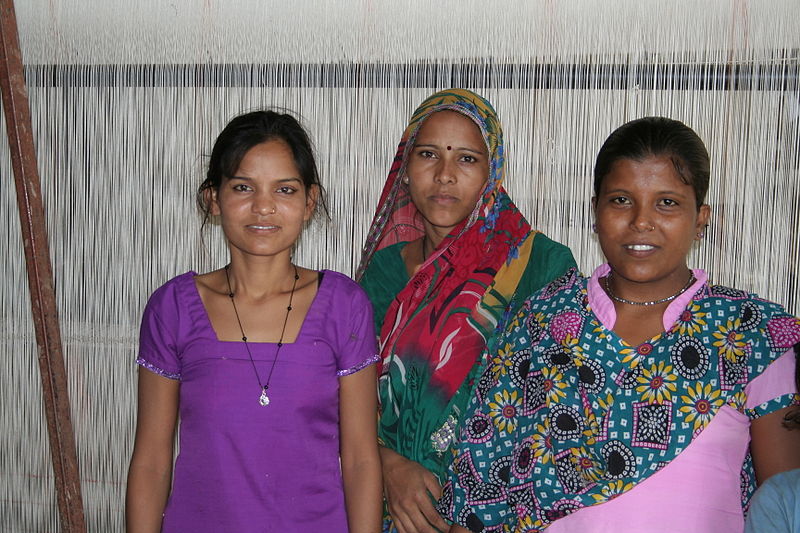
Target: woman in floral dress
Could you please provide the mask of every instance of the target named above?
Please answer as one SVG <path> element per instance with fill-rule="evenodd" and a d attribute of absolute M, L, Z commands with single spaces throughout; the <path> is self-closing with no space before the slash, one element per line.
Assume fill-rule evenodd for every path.
<path fill-rule="evenodd" d="M 753 485 L 776 473 L 800 466 L 800 431 L 788 429 L 786 421 L 796 411 L 795 354 L 792 348 L 800 339 L 800 322 L 780 306 L 740 290 L 711 284 L 704 271 L 687 267 L 687 255 L 694 242 L 702 239 L 711 211 L 704 201 L 709 179 L 709 156 L 701 140 L 690 128 L 674 120 L 652 117 L 628 122 L 613 133 L 602 146 L 596 162 L 593 204 L 599 243 L 607 260 L 589 279 L 573 271 L 528 298 L 498 343 L 496 362 L 482 375 L 462 426 L 461 441 L 439 509 L 457 523 L 451 531 L 491 531 L 672 532 L 679 531 L 733 533 L 744 531 L 744 509 Z"/>

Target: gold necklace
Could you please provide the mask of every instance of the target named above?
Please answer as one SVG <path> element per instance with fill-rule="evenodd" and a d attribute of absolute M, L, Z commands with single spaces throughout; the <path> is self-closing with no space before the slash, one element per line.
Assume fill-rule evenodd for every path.
<path fill-rule="evenodd" d="M 273 372 L 282 346 L 289 315 L 292 309 L 292 305 L 293 297 L 299 277 L 297 268 L 294 264 L 294 279 L 290 295 L 286 313 L 276 351 L 266 383 L 262 384 L 259 374 L 250 350 L 246 335 L 243 328 L 234 299 L 234 293 L 232 290 L 229 275 L 230 263 L 224 268 L 229 292 L 228 294 L 237 320 L 245 347 L 257 378 L 261 393 L 259 399 L 260 406 L 266 406 L 270 404 L 270 399 L 267 393 Z"/>

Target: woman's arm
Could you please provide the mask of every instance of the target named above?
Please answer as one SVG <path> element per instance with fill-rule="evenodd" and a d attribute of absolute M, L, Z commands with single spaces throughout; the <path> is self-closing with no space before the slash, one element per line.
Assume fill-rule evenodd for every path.
<path fill-rule="evenodd" d="M 138 373 L 138 402 L 137 425 L 134 447 L 128 475 L 126 499 L 126 524 L 128 533 L 160 533 L 163 513 L 170 489 L 173 455 L 173 445 L 178 412 L 180 381 L 169 379 L 140 367 Z"/>
<path fill-rule="evenodd" d="M 757 480 L 759 485 L 772 475 L 791 469 L 800 468 L 800 429 L 789 429 L 784 424 L 784 416 L 798 408 L 793 405 L 762 416 L 752 421 L 750 429 L 751 435 L 751 451 Z"/>
<path fill-rule="evenodd" d="M 340 450 L 345 498 L 350 533 L 378 533 L 381 528 L 382 496 L 381 487 L 381 468 L 377 442 L 376 415 L 377 411 L 376 382 L 376 365 L 370 365 L 362 370 L 340 378 L 340 433 L 341 437 Z"/>
<path fill-rule="evenodd" d="M 435 533 L 448 530 L 448 526 L 435 509 L 432 497 L 438 499 L 441 495 L 442 489 L 436 477 L 419 463 L 408 459 L 389 448 L 381 446 L 380 449 L 384 481 L 384 487 L 388 508 L 399 533 Z"/>
<path fill-rule="evenodd" d="M 759 485 L 775 474 L 800 467 L 800 430 L 795 421 L 799 407 L 795 405 L 786 407 L 760 417 L 752 421 L 750 426 L 751 438 L 750 448 L 757 480 Z M 789 367 L 794 378 L 794 393 L 800 392 L 800 342 L 771 365 L 757 380 L 766 377 L 771 371 L 773 375 L 777 368 L 780 379 L 790 377 Z M 777 386 L 774 381 L 769 383 L 771 393 L 778 389 L 792 390 L 784 384 Z M 793 353 L 794 362 L 786 366 L 777 366 L 788 357 Z M 757 401 L 763 401 L 762 397 Z"/>

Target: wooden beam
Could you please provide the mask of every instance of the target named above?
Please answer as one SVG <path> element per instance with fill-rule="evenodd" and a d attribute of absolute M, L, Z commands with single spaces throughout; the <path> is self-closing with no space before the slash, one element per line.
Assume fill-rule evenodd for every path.
<path fill-rule="evenodd" d="M 66 533 L 84 533 L 85 529 L 80 482 L 60 332 L 43 204 L 32 131 L 32 125 L 26 89 L 13 0 L 0 0 L 0 85 L 17 196 L 38 352 L 41 380 L 60 519 L 60 530 Z"/>

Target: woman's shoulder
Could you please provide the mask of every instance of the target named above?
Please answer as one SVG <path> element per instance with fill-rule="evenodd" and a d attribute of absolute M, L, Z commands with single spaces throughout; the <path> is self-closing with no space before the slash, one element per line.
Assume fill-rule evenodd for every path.
<path fill-rule="evenodd" d="M 702 297 L 734 302 L 739 301 L 749 301 L 762 307 L 778 311 L 785 312 L 784 307 L 779 303 L 760 297 L 758 294 L 744 290 L 720 284 L 716 284 L 709 280 L 706 284 L 706 289 Z"/>
<path fill-rule="evenodd" d="M 391 270 L 393 266 L 400 264 L 405 268 L 401 253 L 403 249 L 408 243 L 407 241 L 403 241 L 387 246 L 378 250 L 374 253 L 364 274 L 379 272 L 386 270 L 387 268 Z"/>
<path fill-rule="evenodd" d="M 572 266 L 560 275 L 531 295 L 527 300 L 530 306 L 539 307 L 549 307 L 563 305 L 578 298 L 582 300 L 586 293 L 588 278 L 581 274 L 576 266 Z"/>
<path fill-rule="evenodd" d="M 321 288 L 327 285 L 327 289 L 337 298 L 366 299 L 366 294 L 363 288 L 348 275 L 332 270 L 324 269 L 320 271 L 322 275 L 322 283 Z"/>
<path fill-rule="evenodd" d="M 707 284 L 704 292 L 696 297 L 695 301 L 705 307 L 724 324 L 720 326 L 720 330 L 735 330 L 741 334 L 756 339 L 765 338 L 772 350 L 780 352 L 789 349 L 800 340 L 800 319 L 787 311 L 783 305 L 763 298 L 754 293 L 721 285 Z"/>
<path fill-rule="evenodd" d="M 389 257 L 395 256 L 399 256 L 402 250 L 408 243 L 408 241 L 399 241 L 399 242 L 386 246 L 380 249 L 375 252 L 374 257 L 378 256 Z"/>
<path fill-rule="evenodd" d="M 585 316 L 591 315 L 588 305 L 587 290 L 587 279 L 578 271 L 577 267 L 571 267 L 558 277 L 540 289 L 531 294 L 518 305 L 514 305 L 511 312 L 514 316 L 510 323 L 519 325 L 523 321 L 528 321 L 529 317 L 536 317 L 536 322 L 545 323 L 556 316 L 564 313 Z"/>
<path fill-rule="evenodd" d="M 570 249 L 566 246 L 537 231 L 532 231 L 529 238 L 532 239 L 532 249 L 528 258 L 526 267 L 519 284 L 518 289 L 522 295 L 529 295 L 539 290 L 553 280 L 562 275 L 571 268 L 578 266 Z"/>
<path fill-rule="evenodd" d="M 198 275 L 193 271 L 188 271 L 169 280 L 156 289 L 151 295 L 148 301 L 148 308 L 160 310 L 165 307 L 175 307 L 179 302 L 191 297 L 192 291 L 196 291 L 194 278 Z"/>
<path fill-rule="evenodd" d="M 552 239 L 540 231 L 533 231 L 534 247 L 534 253 L 538 256 L 548 256 L 564 260 L 570 263 L 570 266 L 574 266 L 576 263 L 570 248 L 563 244 Z"/>
<path fill-rule="evenodd" d="M 753 533 L 763 531 L 785 532 L 796 531 L 800 523 L 800 468 L 773 475 L 764 482 L 755 493 L 752 499 L 745 529 L 745 533 Z"/>
<path fill-rule="evenodd" d="M 559 242 L 552 239 L 542 232 L 537 230 L 531 232 L 535 241 L 535 245 L 549 250 L 556 250 L 569 251 L 569 248 Z"/>
<path fill-rule="evenodd" d="M 388 307 L 388 302 L 408 283 L 409 279 L 405 263 L 401 255 L 401 251 L 408 242 L 399 242 L 381 249 L 375 253 L 360 280 L 360 285 L 365 289 L 371 300 L 375 303 L 379 300 L 388 299 L 384 304 Z"/>
<path fill-rule="evenodd" d="M 761 297 L 755 293 L 723 285 L 707 282 L 703 289 L 694 298 L 696 302 L 704 302 L 708 307 L 717 307 L 722 314 L 726 312 L 732 315 L 732 319 L 738 318 L 741 323 L 753 324 L 754 328 L 760 322 L 774 319 L 799 320 L 794 316 L 781 304 Z"/>

